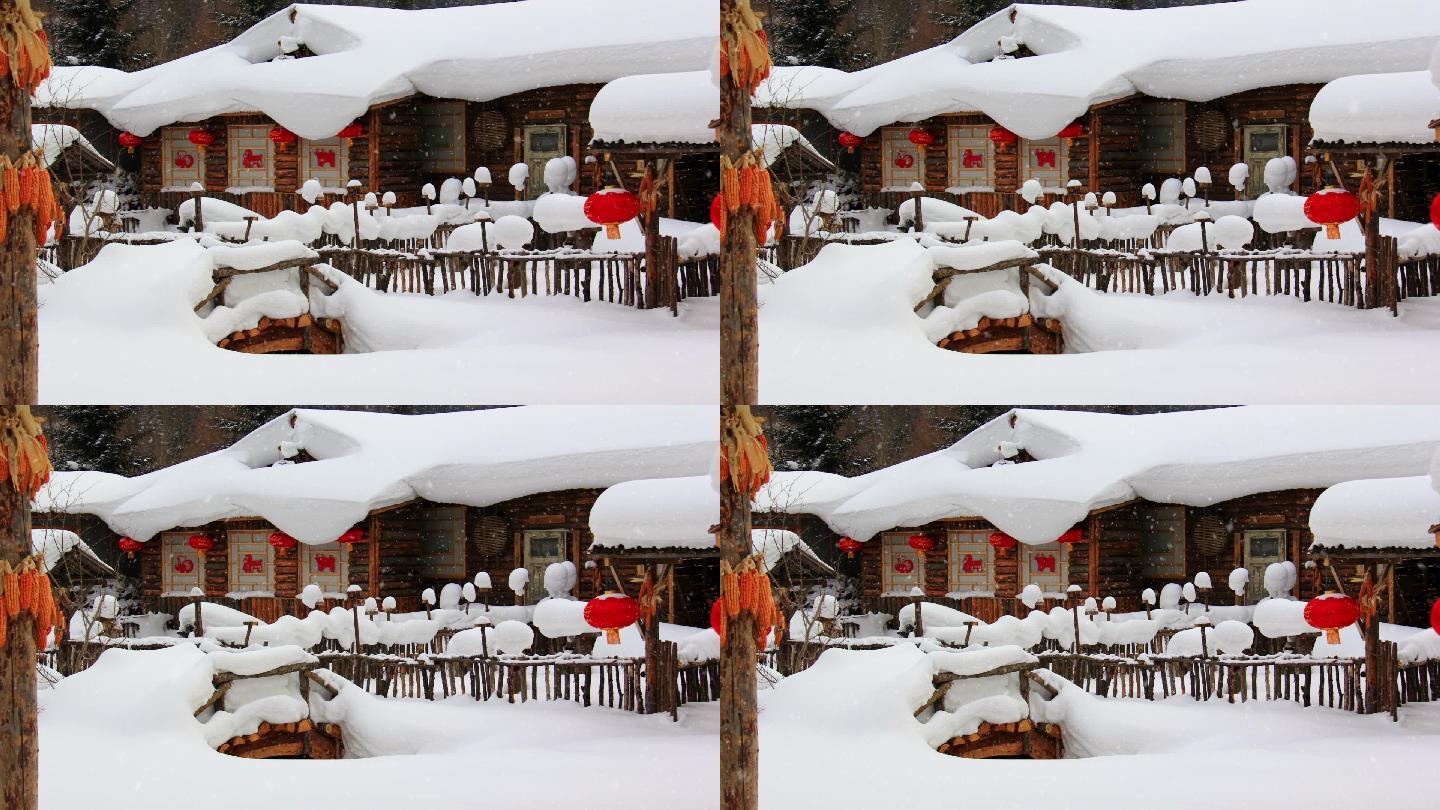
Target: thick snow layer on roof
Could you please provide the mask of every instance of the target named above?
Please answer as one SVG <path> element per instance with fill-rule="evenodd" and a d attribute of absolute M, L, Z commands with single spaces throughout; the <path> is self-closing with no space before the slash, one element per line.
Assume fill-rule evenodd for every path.
<path fill-rule="evenodd" d="M 1203 101 L 1260 87 L 1325 82 L 1352 74 L 1422 69 L 1440 38 L 1440 22 L 1429 0 L 1244 0 L 1199 6 L 1140 10 L 1019 4 L 990 16 L 951 42 L 852 74 L 814 67 L 778 68 L 756 98 L 760 105 L 817 109 L 836 126 L 862 135 L 896 121 L 916 121 L 942 113 L 980 111 L 1025 138 L 1049 137 L 1095 104 L 1141 93 L 1156 97 Z M 1034 56 L 1005 58 L 1001 37 L 1024 44 Z"/>
<path fill-rule="evenodd" d="M 376 509 L 420 498 L 439 503 L 483 506 L 526 495 L 575 488 L 606 487 L 633 478 L 688 475 L 706 470 L 716 450 L 718 429 L 713 407 L 528 407 L 416 416 L 366 412 L 297 410 L 269 422 L 230 447 L 135 478 L 92 473 L 58 473 L 36 499 L 35 510 L 99 515 L 115 532 L 144 541 L 163 530 L 241 516 L 260 516 L 305 543 L 328 543 Z M 303 449 L 315 460 L 302 463 L 284 463 Z"/>
<path fill-rule="evenodd" d="M 31 529 L 32 553 L 42 555 L 45 570 L 50 572 L 65 555 L 75 550 L 87 557 L 113 575 L 117 575 L 110 566 L 98 558 L 90 547 L 74 532 L 57 529 Z"/>
<path fill-rule="evenodd" d="M 1436 142 L 1435 134 L 1428 124 L 1440 117 L 1440 92 L 1428 70 L 1351 76 L 1335 80 L 1324 86 L 1315 97 L 1310 108 L 1310 120 L 1316 141 L 1331 143 L 1399 143 L 1430 144 Z"/>
<path fill-rule="evenodd" d="M 1311 509 L 1310 524 L 1316 547 L 1362 549 L 1435 549 L 1437 542 L 1430 529 L 1440 523 L 1440 495 L 1429 475 L 1400 478 L 1359 480 L 1340 483 L 1323 492 Z"/>
<path fill-rule="evenodd" d="M 201 120 L 225 113 L 262 112 L 304 138 L 330 137 L 373 105 L 420 93 L 437 98 L 485 101 L 525 90 L 575 83 L 601 83 L 632 74 L 705 69 L 718 31 L 717 5 L 705 0 L 614 0 L 599 4 L 581 0 L 526 0 L 475 6 L 413 11 L 352 6 L 296 5 L 267 18 L 228 43 L 135 73 L 92 67 L 57 67 L 35 96 L 35 106 L 98 109 L 114 126 L 144 135 L 173 122 Z M 305 45 L 314 55 L 290 59 L 281 40 Z"/>
<path fill-rule="evenodd" d="M 591 105 L 590 120 L 596 141 L 608 143 L 667 143 L 712 144 L 717 140 L 709 124 L 719 116 L 719 89 L 708 69 L 682 72 L 625 76 L 609 83 L 599 91 Z"/>
<path fill-rule="evenodd" d="M 593 547 L 608 549 L 716 549 L 716 539 L 709 529 L 719 522 L 719 494 L 708 475 L 626 481 L 607 488 L 591 508 L 590 525 L 594 540 Z M 691 471 L 706 469 L 704 465 Z"/>
<path fill-rule="evenodd" d="M 1314 407 L 1298 408 L 1250 407 L 1145 415 L 1029 410 L 1012 411 L 966 436 L 952 447 L 854 478 L 814 473 L 779 473 L 756 500 L 756 510 L 816 514 L 837 532 L 862 540 L 890 528 L 921 525 L 942 518 L 981 517 L 1020 540 L 1031 544 L 1048 544 L 1096 509 L 1136 500 L 1203 506 L 1250 494 L 1296 488 L 1321 488 L 1354 479 L 1423 474 L 1440 444 L 1440 407 Z M 1004 463 L 1023 450 L 1035 461 Z"/>
<path fill-rule="evenodd" d="M 113 169 L 113 164 L 99 153 L 90 142 L 74 127 L 58 124 L 31 124 L 31 149 L 39 155 L 46 167 L 52 166 L 68 148 L 77 146 L 97 160 Z"/>

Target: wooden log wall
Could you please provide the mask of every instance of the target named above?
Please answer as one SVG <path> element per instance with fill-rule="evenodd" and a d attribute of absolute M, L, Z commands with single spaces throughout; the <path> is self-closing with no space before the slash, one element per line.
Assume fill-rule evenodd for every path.
<path fill-rule="evenodd" d="M 1243 160 L 1243 126 L 1266 124 L 1286 125 L 1289 129 L 1285 153 L 1294 157 L 1299 165 L 1298 194 L 1309 194 L 1321 187 L 1318 163 L 1307 166 L 1304 162 L 1306 147 L 1314 136 L 1309 121 L 1309 107 L 1322 84 L 1291 84 L 1263 88 L 1234 94 L 1207 102 L 1186 102 L 1186 173 L 1191 175 L 1196 167 L 1204 165 L 1209 168 L 1215 181 L 1211 191 L 1214 199 L 1233 199 L 1227 180 L 1230 166 Z M 1214 138 L 1212 131 L 1219 124 L 1227 125 L 1229 138 Z"/>
<path fill-rule="evenodd" d="M 589 529 L 589 513 L 602 490 L 592 488 L 543 493 L 513 499 L 487 507 L 467 509 L 467 569 L 473 572 L 488 571 L 495 588 L 492 592 L 492 604 L 513 605 L 514 597 L 507 585 L 508 576 L 513 569 L 524 566 L 523 538 L 525 530 L 556 530 L 565 532 L 568 538 L 564 555 L 579 568 L 578 598 L 589 599 L 599 594 L 594 578 L 585 568 L 588 549 L 593 539 Z M 543 583 L 531 581 L 529 604 L 544 595 Z"/>
<path fill-rule="evenodd" d="M 566 153 L 575 158 L 579 172 L 576 188 L 581 195 L 592 193 L 608 184 L 599 178 L 595 163 L 587 166 L 586 158 L 594 155 L 588 147 L 594 136 L 589 123 L 589 109 L 602 84 L 573 84 L 532 90 L 506 96 L 489 102 L 466 104 L 468 163 L 471 174 L 477 166 L 488 166 L 493 179 L 492 199 L 514 200 L 514 188 L 509 184 L 508 173 L 512 165 L 523 160 L 523 128 L 528 125 L 562 124 L 566 126 L 567 145 Z M 533 188 L 544 191 L 543 177 L 535 176 L 530 179 Z M 497 143 L 492 134 L 501 130 L 508 137 Z M 709 196 L 704 202 L 708 212 Z"/>

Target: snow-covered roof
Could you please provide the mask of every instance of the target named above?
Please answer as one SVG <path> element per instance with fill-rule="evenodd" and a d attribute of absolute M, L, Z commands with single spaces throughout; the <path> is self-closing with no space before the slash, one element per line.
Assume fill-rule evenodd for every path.
<path fill-rule="evenodd" d="M 102 570 L 113 576 L 119 576 L 112 567 L 99 558 L 89 546 L 75 533 L 67 530 L 48 528 L 44 529 L 32 529 L 31 536 L 32 554 L 42 555 L 44 570 L 49 572 L 70 552 L 75 551 L 81 554 Z"/>
<path fill-rule="evenodd" d="M 657 143 L 712 144 L 716 142 L 715 133 L 709 126 L 719 115 L 719 90 L 712 73 L 707 70 L 626 76 L 606 84 L 597 94 L 591 105 L 589 116 L 596 141 L 607 143 Z"/>
<path fill-rule="evenodd" d="M 66 150 L 75 145 L 100 164 L 113 170 L 113 164 L 98 152 L 90 142 L 74 127 L 58 124 L 31 124 L 31 147 L 41 158 L 47 168 L 53 165 Z"/>
<path fill-rule="evenodd" d="M 1440 38 L 1440 21 L 1430 0 L 1243 0 L 1205 5 L 1141 10 L 1018 4 L 990 16 L 951 42 L 854 73 L 814 67 L 779 67 L 756 97 L 761 106 L 815 109 L 836 126 L 863 135 L 896 121 L 916 121 L 944 113 L 981 112 L 1025 138 L 1050 137 L 1094 105 L 1140 93 L 1153 97 L 1203 101 L 1262 87 L 1299 83 L 1320 83 L 1355 74 L 1422 69 Z M 1034 55 L 1010 58 L 1022 45 Z"/>
<path fill-rule="evenodd" d="M 134 73 L 95 67 L 56 67 L 34 97 L 35 106 L 97 109 L 115 126 L 144 136 L 174 122 L 198 121 L 221 114 L 262 112 L 304 138 L 330 137 L 374 105 L 420 93 L 439 98 L 485 101 L 525 90 L 575 83 L 604 83 L 625 75 L 705 69 L 712 52 L 718 27 L 718 6 L 709 0 L 520 0 L 493 4 L 425 10 L 298 4 L 274 14 L 225 44 Z M 314 55 L 292 58 L 303 45 Z"/>
<path fill-rule="evenodd" d="M 1386 143 L 1431 144 L 1436 142 L 1435 132 L 1428 124 L 1440 117 L 1440 89 L 1431 70 L 1349 76 L 1330 82 L 1319 91 L 1310 108 L 1310 121 L 1317 141 L 1328 143 Z"/>
<path fill-rule="evenodd" d="M 1433 529 L 1440 524 L 1440 454 L 1436 454 L 1430 474 L 1397 478 L 1357 480 L 1337 484 L 1323 492 L 1311 509 L 1310 524 L 1316 547 L 1328 549 L 1396 549 L 1407 550 L 1436 549 L 1438 543 Z"/>
<path fill-rule="evenodd" d="M 1025 543 L 1048 544 L 1095 510 L 1135 500 L 1201 506 L 1257 493 L 1299 488 L 1321 488 L 1356 479 L 1413 476 L 1425 472 L 1440 445 L 1440 407 L 1325 407 L 1298 408 L 1250 407 L 1140 415 L 1126 415 L 1071 411 L 1015 410 L 979 428 L 951 447 L 855 478 L 815 472 L 777 473 L 755 502 L 757 511 L 817 514 L 835 531 L 864 541 L 890 528 L 920 525 L 943 518 L 981 517 Z M 1023 451 L 1035 460 L 1011 464 Z"/>
<path fill-rule="evenodd" d="M 592 548 L 621 550 L 670 549 L 706 550 L 716 548 L 716 536 L 709 531 L 719 520 L 719 493 L 708 474 L 678 478 L 631 480 L 611 486 L 599 496 L 590 512 L 590 526 L 594 539 Z"/>
<path fill-rule="evenodd" d="M 792 126 L 777 124 L 752 124 L 752 146 L 759 154 L 765 166 L 772 167 L 790 147 L 798 147 L 819 163 L 833 171 L 837 170 L 831 161 L 823 156 L 799 130 Z"/>
<path fill-rule="evenodd" d="M 163 530 L 235 517 L 261 517 L 305 543 L 327 543 L 377 509 L 419 498 L 438 503 L 484 506 L 531 494 L 575 488 L 602 488 L 633 479 L 704 473 L 717 450 L 718 427 L 712 406 L 581 407 L 518 407 L 429 415 L 402 415 L 353 411 L 295 410 L 266 424 L 228 448 L 133 478 L 98 472 L 57 473 L 36 498 L 35 511 L 94 514 L 116 532 L 144 541 Z M 315 460 L 290 464 L 302 450 Z"/>

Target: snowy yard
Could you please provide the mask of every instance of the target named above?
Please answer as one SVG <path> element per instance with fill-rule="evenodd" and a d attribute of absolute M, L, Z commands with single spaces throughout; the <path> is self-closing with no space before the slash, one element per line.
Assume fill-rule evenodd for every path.
<path fill-rule="evenodd" d="M 572 402 L 713 403 L 718 391 L 718 300 L 709 297 L 683 301 L 678 319 L 667 310 L 648 310 L 558 296 L 515 299 L 458 292 L 440 296 L 377 293 L 334 273 L 342 288 L 330 299 L 345 322 L 347 353 L 339 356 L 249 355 L 217 348 L 192 308 L 212 285 L 200 248 L 192 239 L 154 247 L 109 246 L 96 262 L 66 274 L 42 289 L 40 313 L 41 400 L 48 403 L 244 403 L 320 401 L 338 404 Z"/>
<path fill-rule="evenodd" d="M 1096 698 L 1068 685 L 1049 706 L 1060 713 L 1068 759 L 1051 761 L 971 760 L 940 754 L 927 745 L 911 712 L 931 689 L 923 654 L 909 646 L 880 651 L 828 651 L 817 665 L 760 694 L 761 805 L 769 808 L 808 807 L 861 808 L 888 806 L 903 796 L 907 808 L 1033 808 L 1041 797 L 1062 797 L 1067 808 L 1134 807 L 1158 803 L 1170 808 L 1212 808 L 1219 802 L 1240 807 L 1304 807 L 1319 810 L 1365 806 L 1404 810 L 1434 807 L 1434 791 L 1420 781 L 1440 747 L 1440 707 L 1433 703 L 1402 706 L 1399 721 L 1277 702 L 1238 704 L 1182 698 L 1158 702 Z"/>
<path fill-rule="evenodd" d="M 1070 282 L 1046 301 L 1048 310 L 1063 323 L 1066 355 L 973 355 L 939 349 L 912 308 L 931 287 L 931 264 L 921 246 L 909 239 L 876 246 L 829 245 L 817 260 L 762 287 L 760 317 L 761 401 L 772 403 L 991 403 L 1017 401 L 1061 404 L 1430 402 L 1440 396 L 1440 382 L 1429 372 L 1440 353 L 1440 300 L 1415 298 L 1401 303 L 1398 319 L 1385 310 L 1364 310 L 1279 296 L 1232 299 L 1181 292 L 1155 296 L 1095 292 Z"/>
<path fill-rule="evenodd" d="M 349 760 L 247 760 L 220 754 L 207 745 L 191 713 L 195 694 L 209 691 L 210 667 L 196 665 L 202 654 L 188 646 L 156 652 L 111 651 L 96 666 L 40 693 L 40 807 L 52 810 L 134 804 L 153 810 L 183 809 L 246 810 L 261 806 L 456 807 L 552 808 L 576 800 L 595 808 L 718 807 L 718 704 L 684 706 L 677 724 L 664 715 L 647 716 L 562 702 L 505 703 L 457 698 L 441 702 L 378 699 L 350 685 L 337 697 Z M 75 756 L 84 756 L 83 776 L 76 772 Z"/>

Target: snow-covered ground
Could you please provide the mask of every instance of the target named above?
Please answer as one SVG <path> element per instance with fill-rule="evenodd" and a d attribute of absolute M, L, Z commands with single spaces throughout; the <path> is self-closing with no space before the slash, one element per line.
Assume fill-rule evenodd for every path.
<path fill-rule="evenodd" d="M 925 332 L 925 323 L 912 312 L 916 302 L 931 289 L 933 264 L 913 239 L 872 246 L 829 245 L 817 260 L 762 287 L 760 317 L 760 399 L 769 403 L 991 403 L 1020 401 L 1060 404 L 1434 402 L 1440 395 L 1440 380 L 1428 371 L 1440 351 L 1440 299 L 1412 299 L 1401 303 L 1398 319 L 1385 310 L 1367 310 L 1278 296 L 1233 299 L 1180 292 L 1159 296 L 1095 292 L 1073 282 L 1048 299 L 1049 311 L 1065 325 L 1066 355 L 970 355 L 938 348 Z"/>
<path fill-rule="evenodd" d="M 1422 778 L 1440 747 L 1440 704 L 1411 704 L 1401 708 L 1399 724 L 1384 716 L 1367 716 L 1282 702 L 1229 703 L 1181 698 L 1157 702 L 1095 698 L 1068 684 L 1046 709 L 1061 724 L 1068 758 L 1054 761 L 970 760 L 940 754 L 927 745 L 912 710 L 932 692 L 932 668 L 924 653 L 910 646 L 875 651 L 829 650 L 814 667 L 760 693 L 760 805 L 767 808 L 822 807 L 834 809 L 897 806 L 922 809 L 968 806 L 999 810 L 1047 805 L 1079 808 L 1132 807 L 1159 803 L 1168 808 L 1261 807 L 1350 808 L 1360 806 L 1405 810 L 1435 807 L 1435 791 Z"/>
<path fill-rule="evenodd" d="M 41 291 L 40 322 L 41 400 L 48 403 L 266 403 L 317 401 L 336 404 L 613 402 L 618 403 L 714 402 L 718 394 L 718 299 L 691 299 L 682 303 L 680 316 L 558 296 L 515 299 L 458 292 L 441 296 L 377 293 L 342 277 L 340 290 L 328 299 L 344 322 L 348 353 L 340 356 L 248 355 L 219 348 L 204 334 L 205 323 L 190 310 L 212 285 L 200 245 L 188 238 L 167 245 L 140 247 L 111 245 L 91 264 L 65 274 Z"/>
<path fill-rule="evenodd" d="M 250 760 L 219 754 L 204 740 L 203 727 L 190 714 L 209 691 L 213 670 L 193 646 L 156 651 L 109 651 L 94 667 L 40 693 L 40 806 L 46 810 L 110 807 L 143 807 L 147 810 L 251 810 L 260 806 L 386 808 L 433 806 L 526 808 L 705 808 L 718 806 L 718 703 L 683 706 L 678 724 L 665 715 L 648 716 L 557 701 L 514 704 L 458 698 L 437 702 L 375 698 L 348 684 L 326 710 L 342 724 L 348 759 L 331 761 Z"/>

